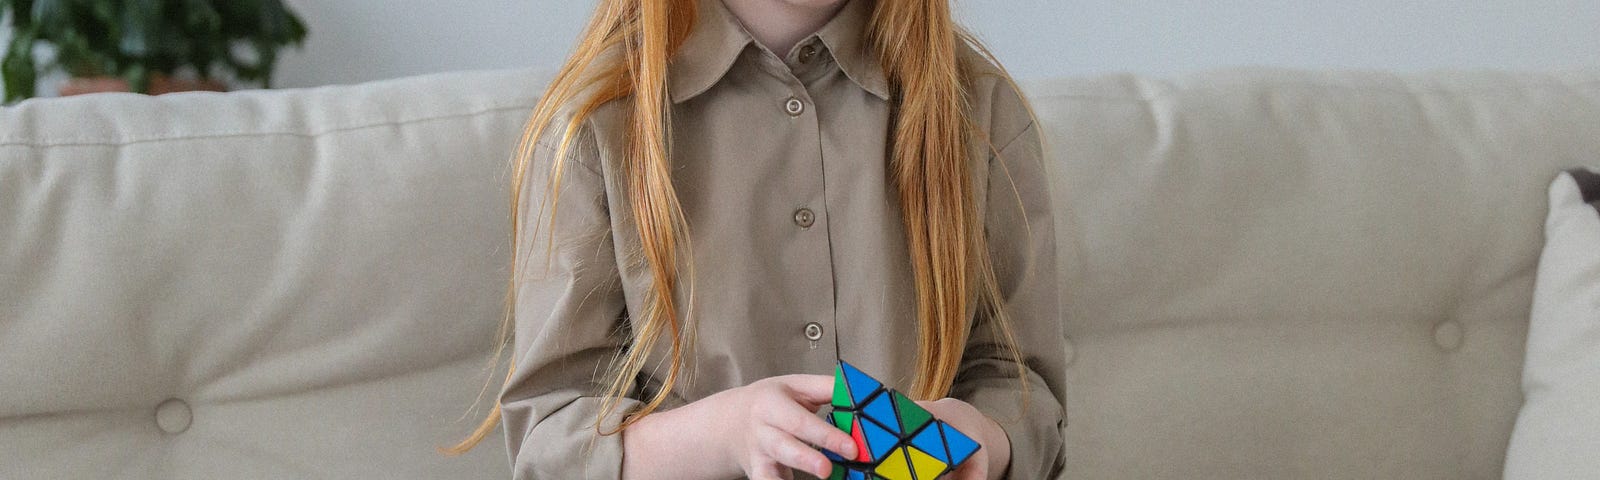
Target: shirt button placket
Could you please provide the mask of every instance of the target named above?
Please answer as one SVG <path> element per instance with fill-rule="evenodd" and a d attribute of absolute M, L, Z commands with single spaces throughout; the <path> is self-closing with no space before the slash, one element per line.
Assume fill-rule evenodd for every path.
<path fill-rule="evenodd" d="M 805 85 L 791 75 L 784 79 L 790 86 L 789 96 L 783 101 L 782 111 L 795 121 L 792 126 L 802 131 L 795 139 L 799 143 L 788 146 L 796 160 L 808 158 L 816 162 L 796 179 L 801 194 L 789 220 L 797 227 L 796 234 L 805 237 L 795 240 L 817 254 L 811 257 L 819 265 L 803 269 L 807 276 L 816 275 L 805 280 L 806 298 L 812 299 L 816 308 L 799 328 L 802 337 L 812 355 L 808 355 L 804 362 L 817 369 L 831 368 L 832 361 L 837 355 L 836 342 L 820 341 L 831 334 L 824 325 L 831 325 L 836 328 L 835 274 L 832 263 L 832 254 L 827 223 L 823 216 L 827 214 L 825 175 L 821 121 L 818 111 L 807 116 L 808 109 L 816 106 L 809 98 Z M 813 44 L 809 52 L 803 47 L 797 56 L 815 61 L 820 53 Z"/>

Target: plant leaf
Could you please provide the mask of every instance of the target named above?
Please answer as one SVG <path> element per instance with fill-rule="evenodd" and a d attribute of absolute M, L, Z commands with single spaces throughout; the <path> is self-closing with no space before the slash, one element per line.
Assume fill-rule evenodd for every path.
<path fill-rule="evenodd" d="M 154 38 L 161 27 L 161 0 L 123 0 L 120 19 L 121 33 L 118 46 L 121 53 L 130 57 L 144 58 L 152 55 Z"/>
<path fill-rule="evenodd" d="M 0 3 L 0 16 L 10 13 L 11 22 L 13 26 L 13 31 L 18 31 L 29 28 L 33 25 L 33 0 L 4 0 L 4 3 Z"/>
<path fill-rule="evenodd" d="M 0 78 L 3 78 L 5 88 L 3 104 L 32 97 L 36 94 L 37 70 L 33 53 L 36 31 L 31 25 L 15 30 L 3 60 L 0 60 Z"/>
<path fill-rule="evenodd" d="M 39 27 L 41 32 L 47 32 L 58 31 L 66 28 L 72 24 L 68 0 L 33 0 L 29 14 L 33 23 Z"/>
<path fill-rule="evenodd" d="M 216 64 L 243 80 L 256 80 L 268 84 L 283 46 L 302 45 L 308 33 L 306 25 L 283 0 L 0 0 L 0 14 L 9 9 L 19 32 L 25 24 L 34 27 L 36 44 L 55 46 L 56 56 L 44 62 L 29 61 L 29 69 L 36 79 L 40 70 L 64 69 L 74 76 L 116 75 L 127 79 L 134 88 L 144 90 L 151 75 L 191 67 L 204 76 L 209 76 Z M 20 72 L 19 60 L 13 60 L 9 69 Z"/>
<path fill-rule="evenodd" d="M 184 29 L 188 42 L 189 54 L 187 60 L 202 77 L 209 76 L 211 68 L 223 54 L 222 49 L 226 44 L 222 35 L 222 20 L 220 15 L 208 0 L 183 0 Z"/>
<path fill-rule="evenodd" d="M 141 93 L 149 93 L 150 85 L 150 71 L 141 63 L 132 63 L 122 73 L 122 78 L 128 83 L 130 91 Z"/>
<path fill-rule="evenodd" d="M 211 4 L 208 0 L 184 0 L 182 12 L 186 29 L 190 34 L 202 33 L 214 35 L 221 32 L 222 22 L 221 14 Z"/>

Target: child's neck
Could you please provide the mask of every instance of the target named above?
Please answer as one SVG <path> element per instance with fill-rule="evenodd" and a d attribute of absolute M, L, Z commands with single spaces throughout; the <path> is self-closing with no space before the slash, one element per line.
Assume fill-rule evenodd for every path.
<path fill-rule="evenodd" d="M 849 0 L 701 0 L 706 1 L 723 1 L 726 6 L 757 41 L 779 56 L 786 56 L 800 40 L 817 31 L 836 15 Z"/>

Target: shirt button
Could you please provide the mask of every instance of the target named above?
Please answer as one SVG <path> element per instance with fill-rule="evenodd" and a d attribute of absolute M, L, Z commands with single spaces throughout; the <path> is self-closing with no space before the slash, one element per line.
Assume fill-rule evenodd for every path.
<path fill-rule="evenodd" d="M 818 322 L 810 322 L 805 325 L 804 330 L 805 337 L 809 340 L 814 341 L 820 340 L 823 335 L 823 328 Z"/>
<path fill-rule="evenodd" d="M 817 52 L 815 45 L 806 45 L 799 51 L 798 60 L 802 63 L 809 63 L 815 56 Z"/>
<path fill-rule="evenodd" d="M 788 114 L 792 116 L 800 116 L 804 111 L 805 106 L 803 102 L 797 98 L 790 97 L 785 104 L 785 109 Z"/>
<path fill-rule="evenodd" d="M 806 208 L 801 208 L 795 212 L 793 220 L 795 224 L 803 228 L 808 228 L 815 224 L 815 216 L 814 212 Z"/>

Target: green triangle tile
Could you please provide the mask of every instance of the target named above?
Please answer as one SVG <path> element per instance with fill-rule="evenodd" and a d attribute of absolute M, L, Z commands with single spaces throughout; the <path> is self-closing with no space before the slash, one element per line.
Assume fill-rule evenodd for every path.
<path fill-rule="evenodd" d="M 844 411 L 833 411 L 831 414 L 832 423 L 839 429 L 847 433 L 851 433 L 851 426 L 854 420 L 853 416 L 850 412 Z"/>
<path fill-rule="evenodd" d="M 898 411 L 902 429 L 903 432 L 914 432 L 933 419 L 932 414 L 898 392 L 892 392 L 892 396 L 895 406 Z"/>
<path fill-rule="evenodd" d="M 827 480 L 845 480 L 845 474 L 850 474 L 850 470 L 846 470 L 844 466 L 840 466 L 840 464 L 834 464 L 834 470 L 827 475 Z"/>
<path fill-rule="evenodd" d="M 834 374 L 834 386 L 832 399 L 831 403 L 834 407 L 846 409 L 853 409 L 854 407 L 843 372 L 842 366 L 836 366 Z"/>

